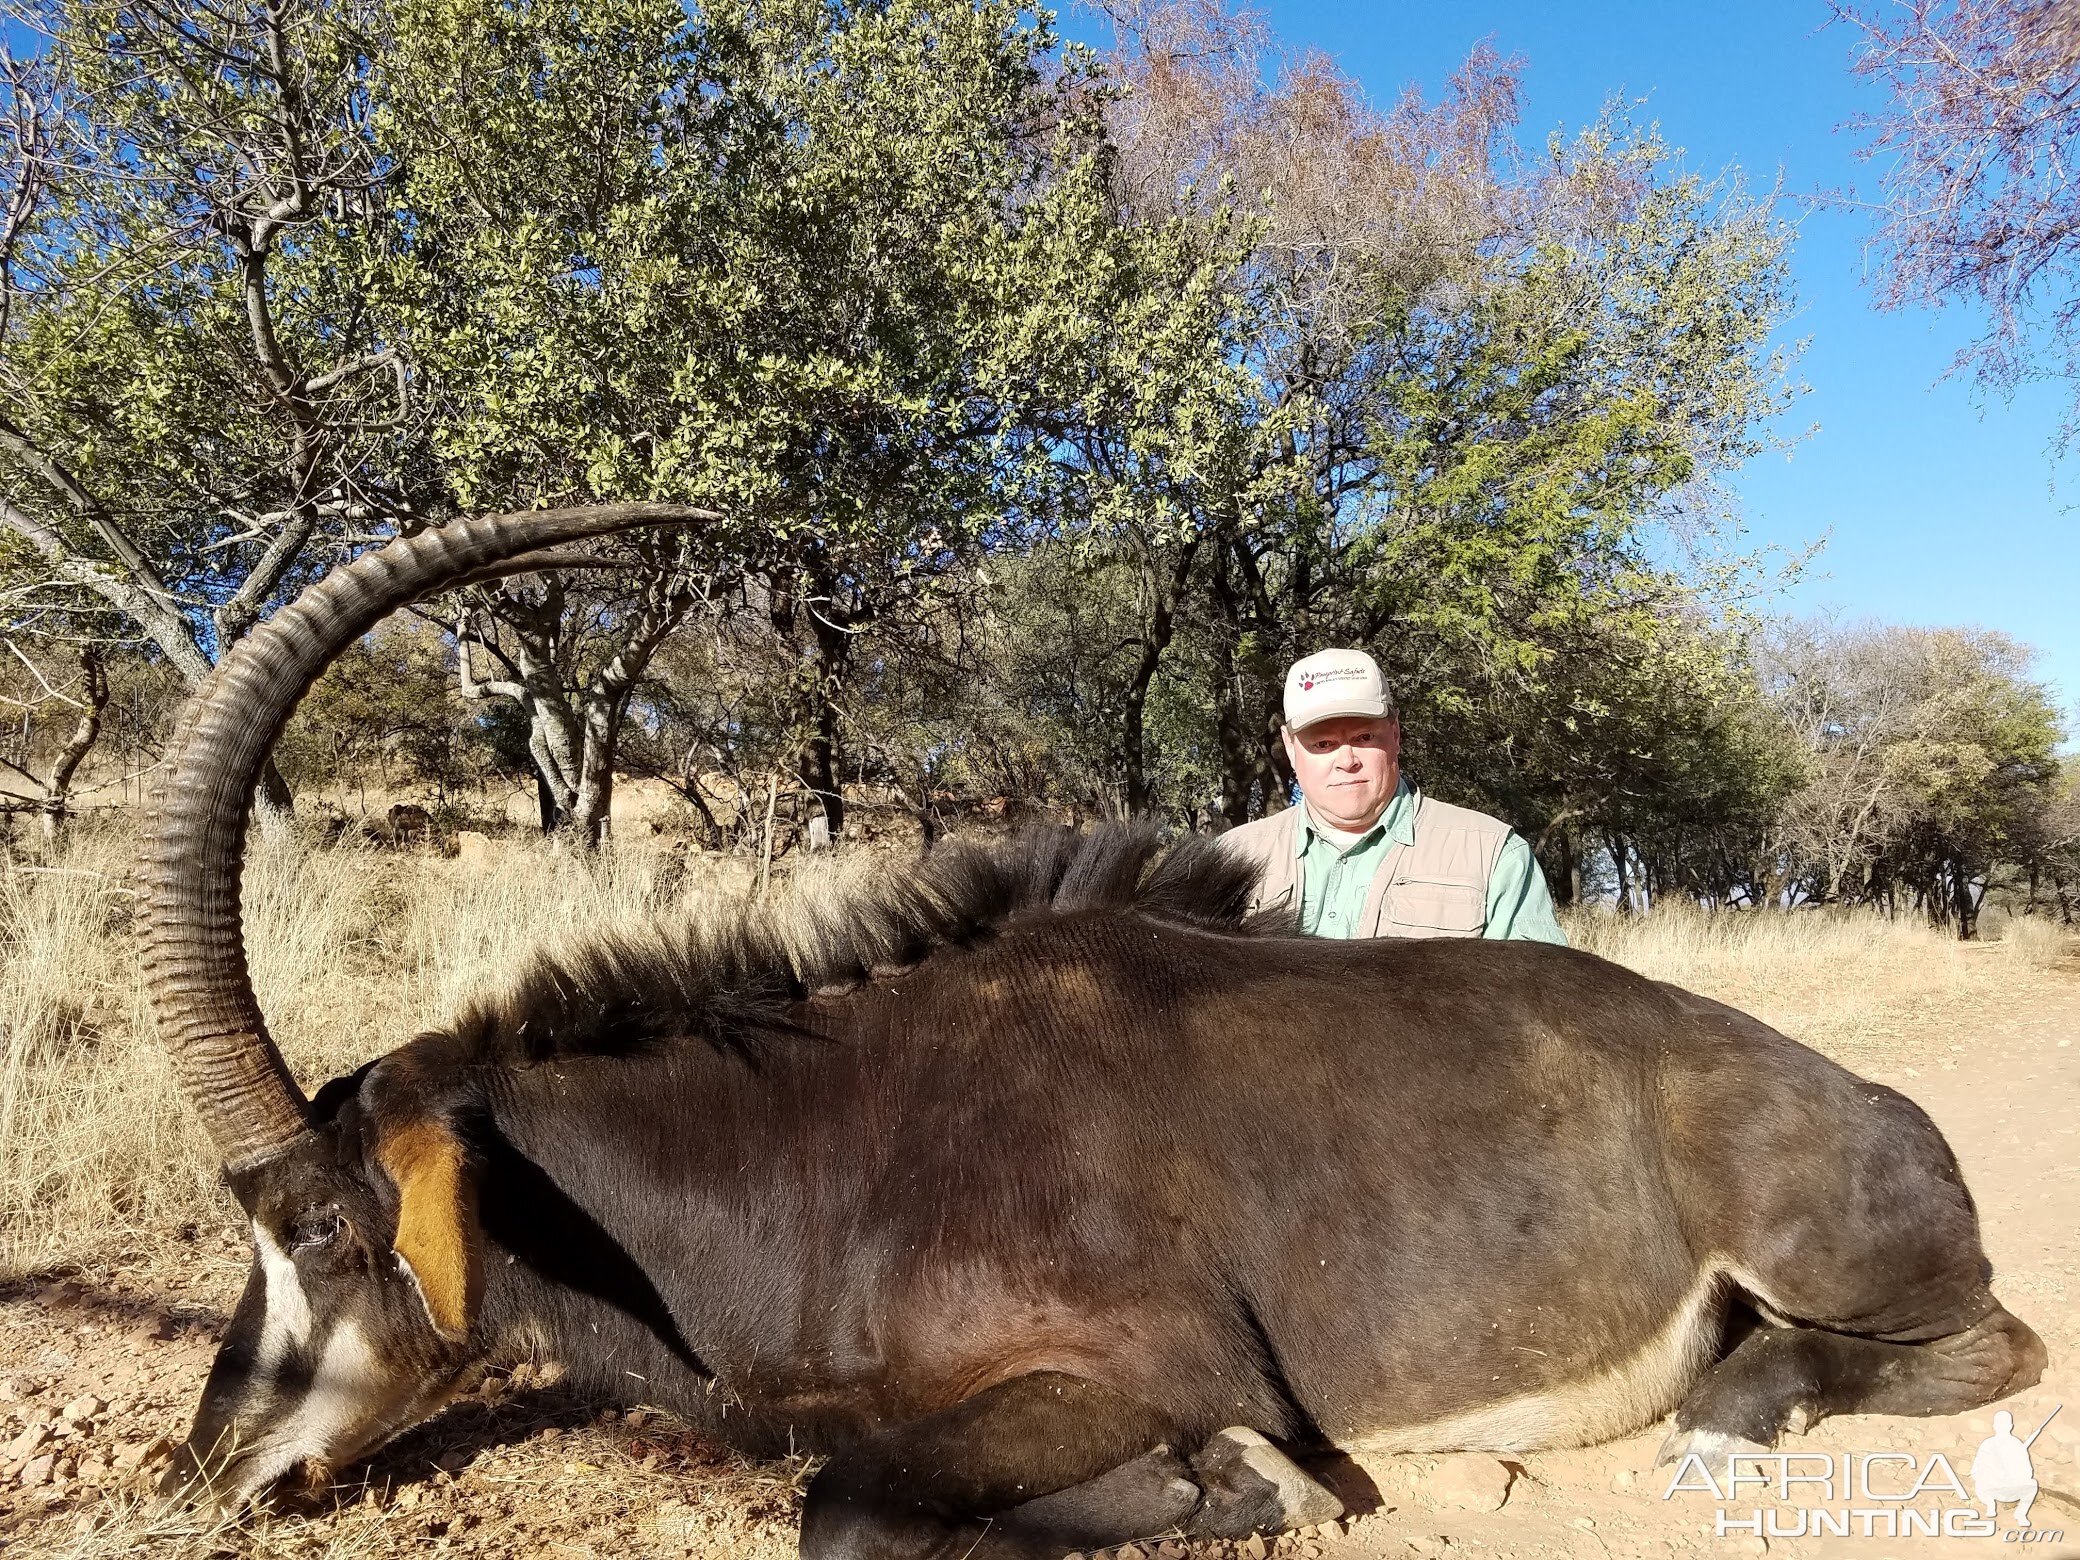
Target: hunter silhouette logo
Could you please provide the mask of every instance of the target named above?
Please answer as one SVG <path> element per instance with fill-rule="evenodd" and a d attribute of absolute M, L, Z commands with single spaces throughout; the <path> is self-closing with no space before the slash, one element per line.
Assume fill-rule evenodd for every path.
<path fill-rule="evenodd" d="M 2013 1518 L 2018 1528 L 2030 1528 L 2028 1512 L 2039 1490 L 2029 1449 L 2060 1410 L 2056 1407 L 2025 1441 L 2013 1435 L 2013 1414 L 2003 1410 L 1994 1415 L 1994 1432 L 1981 1443 L 1971 1466 L 1972 1487 L 1988 1518 L 1995 1516 L 1998 1503 L 2016 1502 Z"/>
<path fill-rule="evenodd" d="M 2063 1531 L 2032 1526 L 2029 1513 L 2040 1491 L 2029 1449 L 2061 1410 L 2056 1405 L 2026 1438 L 2015 1435 L 2013 1414 L 2000 1410 L 1970 1463 L 1970 1491 L 1946 1454 L 1902 1452 L 1727 1452 L 1720 1468 L 1695 1451 L 1683 1457 L 1662 1494 L 1665 1501 L 1687 1491 L 1708 1494 L 1720 1503 L 1715 1515 L 1715 1537 L 1749 1534 L 1766 1540 L 1809 1536 L 1997 1538 L 2006 1543 L 2038 1544 L 2062 1542 Z M 1737 1509 L 1741 1501 L 1766 1495 L 1782 1504 Z M 2012 1526 L 2003 1528 L 1996 1518 L 1999 1505 L 2013 1503 Z"/>

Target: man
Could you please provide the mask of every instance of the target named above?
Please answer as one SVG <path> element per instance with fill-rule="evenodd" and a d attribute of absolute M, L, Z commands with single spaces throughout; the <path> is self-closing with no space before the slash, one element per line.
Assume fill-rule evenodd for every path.
<path fill-rule="evenodd" d="M 1223 840 L 1258 863 L 1262 874 L 1253 908 L 1296 910 L 1302 932 L 1323 937 L 1480 937 L 1565 943 L 1545 881 L 1527 842 L 1492 817 L 1427 798 L 1399 773 L 1400 729 L 1389 690 L 1376 663 L 1362 651 L 1333 648 L 1294 662 L 1285 682 L 1283 739 L 1303 804 L 1233 830 Z"/>

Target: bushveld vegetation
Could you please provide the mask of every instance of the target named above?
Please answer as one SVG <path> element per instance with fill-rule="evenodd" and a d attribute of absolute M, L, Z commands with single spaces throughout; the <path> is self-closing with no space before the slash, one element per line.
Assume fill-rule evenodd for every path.
<path fill-rule="evenodd" d="M 766 849 L 768 815 L 845 840 L 893 814 L 928 837 L 969 810 L 1144 815 L 1214 829 L 1284 804 L 1277 680 L 1292 655 L 1331 642 L 1373 647 L 1402 692 L 1412 773 L 1438 793 L 1500 813 L 1532 839 L 1563 902 L 1879 905 L 1973 933 L 1986 896 L 2070 920 L 2080 912 L 2080 805 L 2054 710 L 2019 647 L 1985 631 L 1772 622 L 1755 614 L 1777 560 L 1743 555 L 1713 483 L 1775 438 L 1799 387 L 1785 349 L 1787 224 L 1734 178 L 1705 179 L 1620 114 L 1534 149 L 1517 138 L 1515 62 L 1477 50 L 1440 99 L 1373 104 L 1323 60 L 1282 56 L 1258 25 L 1210 0 L 1119 6 L 1109 50 L 1064 46 L 1043 17 L 991 0 L 679 5 L 676 0 L 303 0 L 240 11 L 15 0 L 35 45 L 0 70 L 7 167 L 0 205 L 0 680 L 9 807 L 56 825 L 80 803 L 138 793 L 181 694 L 255 620 L 342 556 L 463 512 L 621 497 L 701 500 L 728 513 L 720 526 L 586 550 L 552 571 L 432 601 L 349 656 L 290 732 L 264 804 L 376 785 L 456 814 L 493 783 L 532 787 L 543 827 L 598 844 L 619 775 L 675 785 L 703 845 Z"/>

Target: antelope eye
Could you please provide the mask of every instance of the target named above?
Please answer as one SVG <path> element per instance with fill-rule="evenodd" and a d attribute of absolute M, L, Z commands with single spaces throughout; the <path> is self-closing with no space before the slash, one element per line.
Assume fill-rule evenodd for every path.
<path fill-rule="evenodd" d="M 299 1216 L 291 1232 L 290 1249 L 299 1251 L 315 1249 L 328 1244 L 336 1238 L 343 1227 L 343 1222 L 337 1210 L 330 1207 L 310 1210 Z"/>

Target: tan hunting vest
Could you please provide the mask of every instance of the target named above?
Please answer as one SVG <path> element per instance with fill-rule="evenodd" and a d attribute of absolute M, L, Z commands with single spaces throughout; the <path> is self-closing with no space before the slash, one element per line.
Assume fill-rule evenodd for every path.
<path fill-rule="evenodd" d="M 1369 937 L 1479 937 L 1486 926 L 1487 885 L 1497 860 L 1511 832 L 1508 826 L 1486 815 L 1431 799 L 1416 791 L 1412 842 L 1391 842 L 1377 869 L 1360 916 L 1357 935 Z M 1299 912 L 1301 893 L 1298 828 L 1305 809 L 1294 806 L 1221 835 L 1223 845 L 1256 861 L 1262 873 L 1250 909 Z"/>

